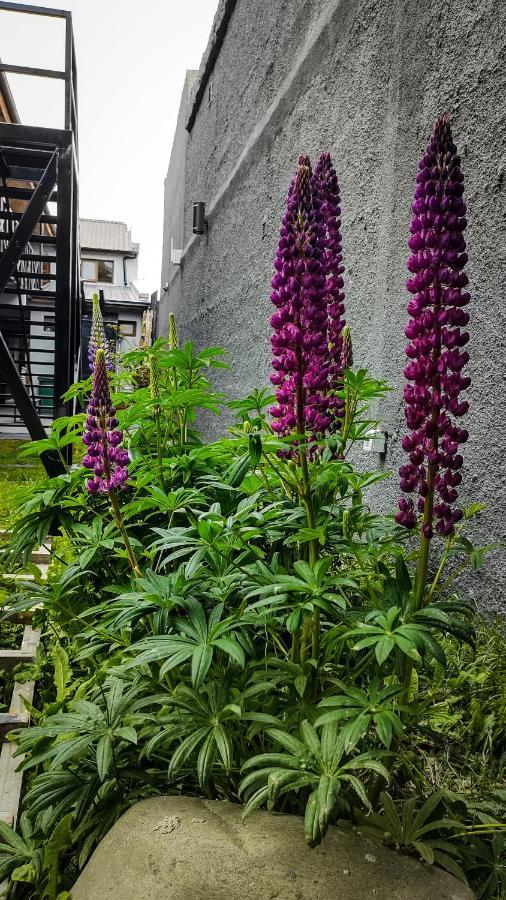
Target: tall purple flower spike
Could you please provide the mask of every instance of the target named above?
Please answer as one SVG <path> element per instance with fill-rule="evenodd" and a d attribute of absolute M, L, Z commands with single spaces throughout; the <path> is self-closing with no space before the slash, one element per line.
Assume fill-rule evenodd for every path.
<path fill-rule="evenodd" d="M 466 227 L 463 177 L 448 118 L 444 116 L 437 121 L 427 149 L 420 162 L 414 201 L 409 246 L 412 252 L 407 265 L 412 276 L 407 282 L 407 289 L 413 296 L 407 307 L 410 318 L 405 330 L 409 343 L 405 350 L 408 360 L 404 373 L 408 383 L 404 390 L 406 420 L 410 433 L 403 438 L 402 445 L 410 460 L 399 469 L 401 490 L 409 496 L 400 499 L 396 521 L 410 529 L 417 525 L 417 510 L 423 514 L 422 530 L 425 538 L 430 539 L 434 529 L 440 535 L 449 536 L 463 516 L 462 510 L 454 505 L 457 499 L 463 461 L 458 447 L 468 440 L 468 431 L 455 422 L 468 411 L 468 402 L 459 395 L 470 386 L 470 378 L 461 374 L 470 356 L 464 349 L 470 338 L 466 329 L 470 317 L 465 308 L 469 302 L 468 278 L 463 270 L 467 262 L 463 232 Z M 416 507 L 412 494 L 418 494 Z"/>
<path fill-rule="evenodd" d="M 92 297 L 92 320 L 90 337 L 88 345 L 88 356 L 90 371 L 94 371 L 96 353 L 99 349 L 104 350 L 105 354 L 107 371 L 112 371 L 114 367 L 111 358 L 109 345 L 106 337 L 104 324 L 100 306 L 99 296 L 95 293 Z"/>
<path fill-rule="evenodd" d="M 323 263 L 326 280 L 324 294 L 328 318 L 327 326 L 328 346 L 328 357 L 327 364 L 329 389 L 334 391 L 342 388 L 343 378 L 343 346 L 342 331 L 345 326 L 344 285 L 343 274 L 345 270 L 342 264 L 343 256 L 342 252 L 340 191 L 336 173 L 329 153 L 322 153 L 315 168 L 312 180 L 315 206 L 319 208 L 323 227 L 322 232 Z M 344 412 L 344 401 L 335 395 L 330 398 L 329 409 L 337 420 L 342 419 Z"/>
<path fill-rule="evenodd" d="M 273 418 L 272 428 L 278 435 L 284 436 L 295 430 L 302 435 L 307 429 L 312 436 L 325 432 L 333 419 L 329 411 L 328 386 L 328 369 L 325 362 L 328 353 L 325 278 L 321 244 L 323 229 L 319 212 L 313 205 L 310 162 L 308 156 L 301 156 L 288 193 L 274 265 L 276 271 L 272 281 L 271 299 L 277 309 L 270 319 L 274 332 L 271 338 L 273 357 L 271 381 L 276 388 L 277 404 L 269 409 Z"/>
<path fill-rule="evenodd" d="M 109 380 L 104 349 L 97 349 L 94 363 L 93 388 L 88 407 L 83 442 L 87 448 L 87 453 L 83 460 L 83 466 L 93 470 L 93 477 L 86 481 L 87 489 L 92 493 L 108 493 L 124 485 L 128 477 L 128 452 L 120 446 L 123 436 L 118 427 L 116 412 L 111 400 Z"/>

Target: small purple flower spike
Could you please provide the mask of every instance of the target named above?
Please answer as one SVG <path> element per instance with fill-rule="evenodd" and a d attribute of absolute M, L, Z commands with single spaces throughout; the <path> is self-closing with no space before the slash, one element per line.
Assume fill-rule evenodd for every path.
<path fill-rule="evenodd" d="M 87 480 L 86 485 L 89 492 L 109 494 L 116 489 L 124 486 L 128 477 L 128 451 L 121 446 L 123 436 L 118 427 L 115 408 L 112 404 L 106 360 L 105 351 L 102 347 L 96 351 L 93 375 L 93 388 L 88 407 L 83 442 L 87 448 L 87 453 L 83 460 L 83 466 L 93 470 L 93 477 Z"/>
<path fill-rule="evenodd" d="M 437 533 L 446 537 L 453 533 L 455 524 L 463 518 L 463 511 L 455 505 L 463 460 L 458 447 L 467 441 L 469 432 L 456 422 L 468 411 L 468 402 L 459 395 L 470 386 L 471 380 L 462 373 L 470 355 L 464 348 L 470 339 L 466 329 L 470 317 L 465 308 L 471 299 L 467 290 L 468 278 L 464 271 L 467 260 L 463 232 L 466 227 L 466 206 L 463 200 L 464 181 L 448 118 L 444 116 L 437 121 L 427 149 L 420 162 L 414 201 L 409 246 L 412 252 L 407 265 L 412 276 L 407 283 L 407 290 L 413 295 L 407 307 L 410 317 L 405 333 L 409 341 L 405 351 L 408 359 L 404 373 L 408 383 L 404 390 L 406 420 L 410 433 L 403 438 L 402 445 L 410 460 L 399 469 L 401 490 L 409 496 L 400 498 L 396 521 L 410 529 L 417 526 L 417 510 L 423 514 L 422 533 L 427 540 Z M 412 495 L 419 495 L 415 505 Z"/>

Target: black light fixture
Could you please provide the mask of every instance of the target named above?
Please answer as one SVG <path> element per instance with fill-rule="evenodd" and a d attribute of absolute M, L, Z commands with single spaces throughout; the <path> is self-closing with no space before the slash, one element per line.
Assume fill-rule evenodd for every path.
<path fill-rule="evenodd" d="M 205 202 L 197 202 L 193 204 L 193 233 L 201 235 L 204 234 L 207 226 L 207 219 L 205 213 Z"/>

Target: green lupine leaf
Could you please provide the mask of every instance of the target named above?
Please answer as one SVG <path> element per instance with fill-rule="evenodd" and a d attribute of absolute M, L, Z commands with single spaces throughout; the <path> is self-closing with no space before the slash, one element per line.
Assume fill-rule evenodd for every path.
<path fill-rule="evenodd" d="M 200 686 L 208 671 L 212 661 L 213 655 L 213 647 L 207 644 L 203 644 L 198 646 L 197 646 L 193 653 L 192 658 L 191 676 L 193 684 L 197 687 Z"/>
<path fill-rule="evenodd" d="M 393 637 L 386 635 L 380 639 L 375 648 L 375 654 L 379 665 L 382 665 L 388 657 L 395 645 L 396 641 Z"/>
<path fill-rule="evenodd" d="M 216 754 L 216 747 L 215 745 L 213 731 L 210 731 L 203 743 L 199 752 L 197 762 L 197 773 L 199 784 L 204 788 L 207 784 Z"/>
<path fill-rule="evenodd" d="M 96 752 L 97 768 L 99 777 L 101 781 L 104 781 L 109 771 L 112 760 L 112 740 L 110 735 L 106 734 L 98 741 Z"/>

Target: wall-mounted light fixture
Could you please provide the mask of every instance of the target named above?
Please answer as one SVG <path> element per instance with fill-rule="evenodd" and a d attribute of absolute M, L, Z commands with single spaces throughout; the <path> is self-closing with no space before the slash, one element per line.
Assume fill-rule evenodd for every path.
<path fill-rule="evenodd" d="M 387 445 L 387 432 L 381 430 L 371 429 L 369 432 L 363 446 L 365 451 L 376 453 L 383 455 L 386 453 Z"/>
<path fill-rule="evenodd" d="M 201 235 L 205 233 L 205 230 L 208 224 L 205 212 L 205 202 L 197 202 L 193 204 L 193 233 Z"/>

